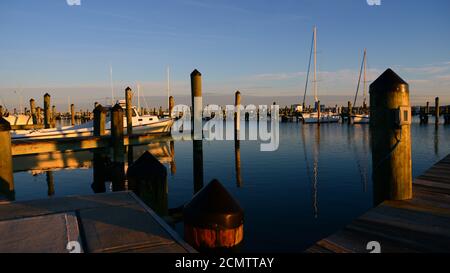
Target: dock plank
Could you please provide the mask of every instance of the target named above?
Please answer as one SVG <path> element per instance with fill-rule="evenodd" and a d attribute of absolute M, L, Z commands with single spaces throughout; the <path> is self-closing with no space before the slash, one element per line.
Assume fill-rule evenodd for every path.
<path fill-rule="evenodd" d="M 325 252 L 338 253 L 369 253 L 366 247 L 368 242 L 376 241 L 381 244 L 383 253 L 439 252 L 450 253 L 450 154 L 413 181 L 413 199 L 402 201 L 387 201 L 369 211 L 353 221 L 343 229 L 318 242 L 305 251 L 311 253 L 321 253 Z"/>
<path fill-rule="evenodd" d="M 69 253 L 66 247 L 68 242 L 73 241 L 79 242 L 84 252 L 91 253 L 105 252 L 152 253 L 191 253 L 196 251 L 179 237 L 171 228 L 132 192 L 116 192 L 85 196 L 78 196 L 22 202 L 11 203 L 0 205 L 0 252 L 39 253 Z"/>

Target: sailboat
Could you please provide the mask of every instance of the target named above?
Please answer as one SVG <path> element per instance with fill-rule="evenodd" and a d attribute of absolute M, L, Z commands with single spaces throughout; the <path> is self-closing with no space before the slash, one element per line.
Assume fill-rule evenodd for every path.
<path fill-rule="evenodd" d="M 363 109 L 365 110 L 367 107 L 366 101 L 367 95 L 367 82 L 366 77 L 367 51 L 368 50 L 364 49 L 364 53 L 363 60 L 360 71 L 359 76 L 356 93 L 354 101 L 354 105 L 356 105 L 357 98 L 361 81 L 361 74 L 363 74 Z M 356 113 L 358 114 L 353 114 L 351 115 L 352 123 L 355 124 L 368 124 L 370 121 L 370 117 L 368 113 Z"/>
<path fill-rule="evenodd" d="M 319 118 L 319 106 L 320 108 L 318 97 L 317 74 L 317 29 L 318 28 L 314 27 L 313 32 L 313 41 L 311 50 L 310 55 L 310 62 L 311 60 L 311 56 L 312 50 L 314 55 L 314 77 L 313 81 L 314 87 L 314 93 L 315 107 L 313 112 L 301 112 L 302 118 L 304 123 L 334 123 L 339 122 L 340 116 L 335 114 L 330 111 L 324 112 L 321 111 Z M 308 68 L 308 73 L 307 82 L 309 79 L 309 73 L 310 65 Z M 307 83 L 305 89 L 305 93 L 306 95 Z M 303 106 L 305 104 L 303 101 Z"/>

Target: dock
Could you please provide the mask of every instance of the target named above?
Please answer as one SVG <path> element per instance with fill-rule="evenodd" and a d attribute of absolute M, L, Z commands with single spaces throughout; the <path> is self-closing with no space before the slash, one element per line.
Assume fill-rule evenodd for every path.
<path fill-rule="evenodd" d="M 147 206 L 133 192 L 115 192 L 85 196 L 73 196 L 51 199 L 0 204 L 0 253 L 92 253 L 189 253 L 196 252 L 193 248 L 183 241 L 179 235 Z"/>
<path fill-rule="evenodd" d="M 450 155 L 449 155 L 413 181 L 413 199 L 405 201 L 386 201 L 366 213 L 341 230 L 327 238 L 320 241 L 306 251 L 310 253 L 368 253 L 367 244 L 374 241 L 379 243 L 381 253 L 450 253 Z"/>

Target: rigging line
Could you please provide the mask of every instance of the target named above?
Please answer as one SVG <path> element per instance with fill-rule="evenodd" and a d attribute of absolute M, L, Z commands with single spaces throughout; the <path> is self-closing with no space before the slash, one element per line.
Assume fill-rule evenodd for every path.
<path fill-rule="evenodd" d="M 356 94 L 355 95 L 353 107 L 356 107 L 356 103 L 359 90 L 360 86 L 362 73 L 364 62 L 364 57 L 363 60 L 361 64 L 361 70 L 360 68 L 359 78 L 357 86 Z"/>
<path fill-rule="evenodd" d="M 310 70 L 312 58 L 313 51 L 314 35 L 315 34 L 313 34 L 311 46 L 309 58 L 309 62 L 308 67 L 306 81 L 304 93 L 303 102 L 302 107 L 303 105 L 303 111 L 304 111 L 306 104 L 305 106 L 306 99 L 306 95 L 308 86 Z"/>

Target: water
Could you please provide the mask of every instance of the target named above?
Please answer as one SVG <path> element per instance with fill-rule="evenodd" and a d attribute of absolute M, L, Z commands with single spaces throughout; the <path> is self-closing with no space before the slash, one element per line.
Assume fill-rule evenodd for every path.
<path fill-rule="evenodd" d="M 245 212 L 244 242 L 240 250 L 246 252 L 300 252 L 317 241 L 335 232 L 372 207 L 371 161 L 369 131 L 367 125 L 353 126 L 338 124 L 321 125 L 320 129 L 315 125 L 304 125 L 296 123 L 281 123 L 280 128 L 280 146 L 276 152 L 260 152 L 260 142 L 240 141 L 241 171 L 241 184 L 237 181 L 235 163 L 235 146 L 233 141 L 203 142 L 204 166 L 204 179 L 206 183 L 217 177 L 232 194 L 238 200 Z M 73 170 L 54 170 L 50 173 L 39 171 L 23 171 L 15 173 L 16 200 L 24 200 L 48 198 L 48 178 L 53 174 L 54 188 L 53 197 L 81 194 L 91 194 L 92 172 L 91 166 L 92 154 L 89 150 L 64 157 L 54 155 L 48 156 L 16 158 L 14 164 L 20 164 L 25 168 L 42 169 L 72 166 Z M 180 207 L 192 198 L 194 191 L 193 178 L 192 141 L 176 141 L 175 146 L 175 156 L 171 156 L 169 143 L 153 144 L 149 146 L 135 147 L 135 158 L 147 150 L 154 152 L 168 168 L 176 166 L 176 173 L 170 174 L 168 179 L 169 189 L 168 198 L 169 208 Z M 418 176 L 438 161 L 450 153 L 450 126 L 440 126 L 436 132 L 434 125 L 420 126 L 416 121 L 412 126 L 412 138 L 413 176 Z M 174 226 L 176 231 L 183 235 L 183 224 L 179 223 Z M 111 190 L 108 183 L 107 190 Z"/>

